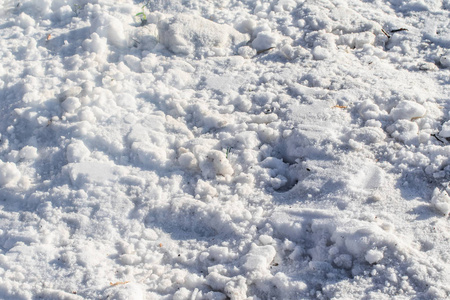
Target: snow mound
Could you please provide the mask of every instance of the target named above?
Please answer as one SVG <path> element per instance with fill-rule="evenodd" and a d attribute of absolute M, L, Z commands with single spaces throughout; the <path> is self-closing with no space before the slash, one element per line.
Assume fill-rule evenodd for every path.
<path fill-rule="evenodd" d="M 219 24 L 198 16 L 193 16 L 184 14 L 180 14 L 171 18 L 161 20 L 158 24 L 158 30 L 160 43 L 173 53 L 183 55 L 204 56 L 225 56 L 234 52 L 239 46 L 243 46 L 249 39 L 248 36 L 239 32 L 230 26 L 225 24 Z"/>

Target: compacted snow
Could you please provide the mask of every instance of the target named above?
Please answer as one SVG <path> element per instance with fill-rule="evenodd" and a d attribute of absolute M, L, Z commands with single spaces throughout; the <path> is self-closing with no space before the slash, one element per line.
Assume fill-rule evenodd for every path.
<path fill-rule="evenodd" d="M 246 0 L 152 0 L 145 2 L 126 0 L 1 0 L 0 19 L 0 299 L 419 299 L 444 299 L 450 297 L 450 225 L 450 0 L 274 0 L 268 1 Z"/>

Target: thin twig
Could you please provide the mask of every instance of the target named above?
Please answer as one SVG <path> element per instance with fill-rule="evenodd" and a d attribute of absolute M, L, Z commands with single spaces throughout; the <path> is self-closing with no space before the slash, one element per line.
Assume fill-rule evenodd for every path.
<path fill-rule="evenodd" d="M 400 28 L 398 29 L 394 29 L 389 32 L 393 33 L 403 31 L 408 31 L 408 29 L 404 28 Z"/>
<path fill-rule="evenodd" d="M 386 29 L 385 31 L 382 27 L 381 31 L 389 38 L 391 38 L 391 37 L 386 31 Z"/>
<path fill-rule="evenodd" d="M 257 51 L 257 55 L 267 52 L 275 48 L 276 47 L 271 47 L 269 48 Z"/>
<path fill-rule="evenodd" d="M 443 141 L 439 138 L 438 138 L 436 134 L 431 134 L 431 136 L 432 136 L 437 140 L 442 143 L 444 143 L 444 141 Z"/>

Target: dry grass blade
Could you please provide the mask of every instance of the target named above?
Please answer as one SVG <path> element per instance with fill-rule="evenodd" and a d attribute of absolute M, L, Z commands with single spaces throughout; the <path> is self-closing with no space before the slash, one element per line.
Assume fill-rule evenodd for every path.
<path fill-rule="evenodd" d="M 124 285 L 125 284 L 129 283 L 129 281 L 125 281 L 123 282 L 116 282 L 114 283 L 110 282 L 110 286 Z"/>

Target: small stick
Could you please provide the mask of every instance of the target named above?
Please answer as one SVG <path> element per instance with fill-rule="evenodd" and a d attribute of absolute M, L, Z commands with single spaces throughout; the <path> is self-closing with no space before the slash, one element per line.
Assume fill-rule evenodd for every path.
<path fill-rule="evenodd" d="M 381 31 L 389 38 L 391 37 L 382 27 Z"/>
<path fill-rule="evenodd" d="M 408 31 L 408 29 L 404 28 L 400 28 L 398 29 L 394 29 L 389 32 L 393 33 L 403 31 Z"/>
<path fill-rule="evenodd" d="M 432 136 L 437 140 L 442 143 L 444 143 L 444 141 L 442 141 L 442 140 L 438 138 L 436 134 L 431 134 L 431 136 Z"/>

